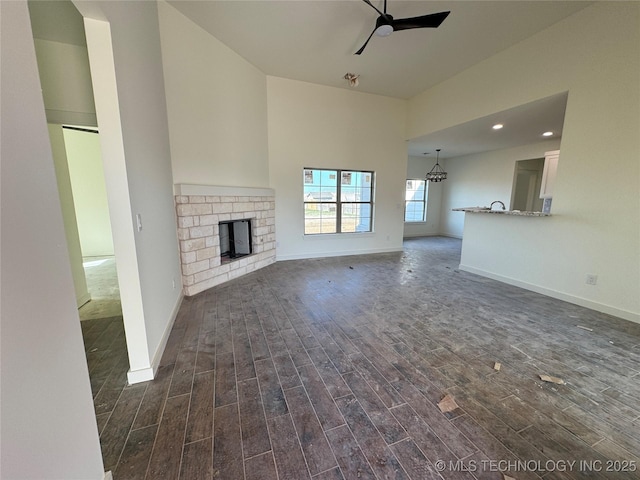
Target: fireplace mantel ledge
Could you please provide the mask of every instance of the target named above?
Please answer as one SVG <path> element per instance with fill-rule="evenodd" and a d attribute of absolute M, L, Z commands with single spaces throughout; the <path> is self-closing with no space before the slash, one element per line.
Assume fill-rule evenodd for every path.
<path fill-rule="evenodd" d="M 275 190 L 270 188 L 248 187 L 226 186 L 200 185 L 186 184 L 174 184 L 174 194 L 178 196 L 275 196 Z"/>

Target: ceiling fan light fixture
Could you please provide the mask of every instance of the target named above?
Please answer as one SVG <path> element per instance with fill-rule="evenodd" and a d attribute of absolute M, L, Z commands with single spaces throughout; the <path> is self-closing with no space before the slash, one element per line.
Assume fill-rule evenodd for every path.
<path fill-rule="evenodd" d="M 432 182 L 441 182 L 447 178 L 447 174 L 439 164 L 439 153 L 441 149 L 436 149 L 437 154 L 437 158 L 436 163 L 432 169 L 426 174 L 425 180 Z"/>
<path fill-rule="evenodd" d="M 362 0 L 379 14 L 374 28 L 369 36 L 362 46 L 354 55 L 361 55 L 370 40 L 374 35 L 382 37 L 388 36 L 395 31 L 422 28 L 437 28 L 446 18 L 451 11 L 446 11 L 414 17 L 396 19 L 387 12 L 387 1 L 385 0 L 383 10 L 379 9 L 371 3 L 371 0 Z"/>
<path fill-rule="evenodd" d="M 393 28 L 392 25 L 387 24 L 383 24 L 383 25 L 378 26 L 375 31 L 376 36 L 384 37 L 388 36 L 393 32 Z"/>

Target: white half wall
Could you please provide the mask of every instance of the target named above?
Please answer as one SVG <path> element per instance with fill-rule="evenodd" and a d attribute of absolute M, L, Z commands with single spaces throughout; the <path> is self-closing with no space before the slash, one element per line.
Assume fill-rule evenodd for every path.
<path fill-rule="evenodd" d="M 114 254 L 112 234 L 104 173 L 100 147 L 99 134 L 69 129 L 63 129 L 64 140 L 72 189 L 80 242 L 83 256 L 110 256 Z"/>
<path fill-rule="evenodd" d="M 462 238 L 464 225 L 465 213 L 452 211 L 453 208 L 480 206 L 489 206 L 494 200 L 502 201 L 509 210 L 515 169 L 517 161 L 539 158 L 543 158 L 546 151 L 556 150 L 560 148 L 560 140 L 552 140 L 525 146 L 447 159 L 447 165 L 448 179 L 443 184 L 441 222 L 441 231 L 444 235 Z"/>
<path fill-rule="evenodd" d="M 441 202 L 442 190 L 445 182 L 432 183 L 427 181 L 427 205 L 426 222 L 404 223 L 404 238 L 414 237 L 440 235 Z M 406 179 L 425 179 L 426 173 L 429 172 L 435 163 L 435 157 L 431 156 L 423 157 L 409 156 L 407 170 Z M 446 171 L 446 162 L 441 159 L 440 163 Z"/>
<path fill-rule="evenodd" d="M 407 153 L 404 134 L 406 101 L 275 77 L 268 77 L 269 167 L 271 186 L 276 192 L 276 248 L 278 260 L 393 251 L 402 250 L 405 175 L 407 170 Z M 357 234 L 304 235 L 303 208 L 303 171 L 304 167 L 319 168 L 337 168 L 375 171 L 374 232 Z"/>
<path fill-rule="evenodd" d="M 1 120 L 0 156 L 1 160 L 1 307 L 0 372 L 2 387 L 0 409 L 1 424 L 0 479 L 44 479 L 48 478 L 98 480 L 105 478 L 88 372 L 76 303 L 63 222 L 27 6 L 27 2 L 0 2 Z"/>
<path fill-rule="evenodd" d="M 631 320 L 640 321 L 640 215 L 640 135 L 640 4 L 636 2 L 597 2 L 581 11 L 417 96 L 409 102 L 409 134 L 412 138 L 565 91 L 569 92 L 551 217 L 544 219 L 519 218 L 514 221 L 496 223 L 514 218 L 484 219 L 484 229 L 500 228 L 500 235 L 493 238 L 493 245 L 465 251 L 462 261 L 466 267 L 526 285 L 535 285 L 559 297 L 576 299 Z M 509 197 L 506 191 L 497 188 L 486 192 L 486 198 Z M 586 274 L 598 274 L 598 285 L 585 285 Z M 482 188 L 482 180 L 478 180 L 469 187 L 475 190 Z"/>
<path fill-rule="evenodd" d="M 269 187 L 267 131 L 266 75 L 167 3 L 162 1 L 158 4 L 167 107 L 174 182 L 178 184 L 190 184 L 253 187 Z"/>

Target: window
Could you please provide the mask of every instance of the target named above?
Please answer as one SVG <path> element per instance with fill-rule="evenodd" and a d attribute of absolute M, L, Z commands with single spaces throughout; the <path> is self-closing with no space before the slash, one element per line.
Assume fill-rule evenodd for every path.
<path fill-rule="evenodd" d="M 406 179 L 405 200 L 405 222 L 426 222 L 426 202 L 427 184 L 425 180 L 415 179 Z"/>
<path fill-rule="evenodd" d="M 373 198 L 373 187 L 374 173 L 369 171 L 315 169 L 305 168 L 303 172 L 304 212 L 304 235 L 335 233 L 345 233 L 372 232 Z"/>

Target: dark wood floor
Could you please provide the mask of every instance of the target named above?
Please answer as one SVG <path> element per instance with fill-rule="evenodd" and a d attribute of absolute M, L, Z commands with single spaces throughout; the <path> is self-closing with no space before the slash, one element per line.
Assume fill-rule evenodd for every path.
<path fill-rule="evenodd" d="M 452 239 L 432 238 L 406 241 L 404 253 L 281 262 L 183 301 L 155 381 L 126 387 L 126 354 L 121 318 L 82 322 L 106 470 L 112 470 L 116 479 L 261 479 L 503 479 L 503 472 L 516 479 L 640 478 L 640 325 L 621 320 L 457 270 L 461 242 Z M 444 415 L 436 405 L 449 393 L 460 407 Z M 540 373 L 562 378 L 564 385 L 540 381 Z"/>

